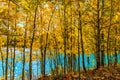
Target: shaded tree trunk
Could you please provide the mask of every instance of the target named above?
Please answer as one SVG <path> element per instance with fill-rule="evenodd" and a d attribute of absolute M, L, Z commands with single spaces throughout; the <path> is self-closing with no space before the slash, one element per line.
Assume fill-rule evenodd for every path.
<path fill-rule="evenodd" d="M 100 7 L 99 6 L 100 2 L 101 1 L 97 0 L 97 27 L 96 25 L 97 29 L 97 57 L 96 55 L 97 62 L 97 69 L 100 68 L 100 16 L 99 18 L 100 14 Z"/>
<path fill-rule="evenodd" d="M 67 38 L 66 35 L 67 37 L 67 32 L 66 19 L 66 5 L 64 0 L 64 34 L 63 32 L 64 40 L 64 76 L 66 73 L 66 68 L 67 64 L 66 57 L 67 43 L 67 40 L 66 42 Z"/>
<path fill-rule="evenodd" d="M 23 53 L 23 58 L 22 71 L 22 80 L 26 79 L 24 78 L 25 76 L 25 72 L 24 74 L 25 68 L 25 56 L 26 44 L 27 31 L 27 29 L 25 29 L 24 36 L 24 40 Z M 26 27 L 27 25 L 27 16 L 26 18 Z"/>
<path fill-rule="evenodd" d="M 45 70 L 46 58 L 46 52 L 48 45 L 49 47 L 48 42 L 48 35 L 49 37 L 48 33 L 47 31 L 46 37 L 46 41 L 44 49 L 43 59 L 43 63 L 44 67 L 43 72 L 44 78 L 46 74 L 45 72 L 46 68 Z M 53 14 L 56 8 L 55 6 L 54 9 L 52 11 L 52 16 L 51 14 L 50 18 L 48 25 L 47 30 L 48 32 L 50 28 L 51 19 L 52 21 Z"/>
<path fill-rule="evenodd" d="M 78 68 L 79 76 L 79 80 L 80 80 L 80 31 L 78 27 Z"/>
<path fill-rule="evenodd" d="M 101 50 L 101 66 L 104 66 L 104 50 Z M 103 47 L 104 49 L 104 44 Z"/>
<path fill-rule="evenodd" d="M 108 65 L 109 68 L 109 62 L 110 64 L 109 60 L 111 59 L 109 59 L 110 55 L 109 56 L 110 52 L 109 54 L 110 44 L 110 34 L 111 30 L 112 18 L 112 10 L 113 12 L 112 8 L 113 4 L 112 6 L 112 0 L 111 1 L 111 6 L 110 19 L 110 26 L 108 28 L 107 41 L 107 53 Z"/>
<path fill-rule="evenodd" d="M 5 80 L 7 80 L 8 72 L 8 61 L 9 49 L 9 15 L 8 18 L 8 26 L 7 30 L 8 28 L 7 33 L 7 44 L 6 57 L 6 61 L 5 74 Z M 10 0 L 8 0 L 8 8 L 11 8 L 10 7 Z M 9 9 L 8 10 L 8 16 L 9 14 Z"/>
<path fill-rule="evenodd" d="M 41 43 L 40 48 L 41 58 L 40 59 L 41 67 L 40 65 L 41 69 L 41 72 L 42 76 L 44 71 L 42 70 L 44 70 L 43 66 L 44 68 L 43 59 L 43 54 L 44 56 L 43 51 L 43 45 L 42 44 L 43 40 L 43 36 L 41 34 L 40 41 L 40 45 Z"/>
<path fill-rule="evenodd" d="M 80 26 L 79 24 L 80 28 L 80 32 L 81 40 L 81 44 L 82 54 L 82 58 L 83 68 L 86 73 L 85 63 L 84 60 L 85 60 L 84 57 L 85 59 L 84 54 L 84 46 L 83 39 L 82 28 L 82 24 L 81 19 L 79 19 L 80 21 Z M 79 11 L 79 17 L 81 17 L 81 13 Z"/>
<path fill-rule="evenodd" d="M 84 45 L 83 40 L 82 27 L 82 17 L 80 9 L 79 11 L 79 19 L 78 17 L 79 21 L 78 19 L 79 23 L 78 25 L 79 29 L 79 33 L 77 34 L 80 34 L 81 38 L 80 36 L 81 40 L 80 38 L 82 52 L 82 60 L 83 66 L 83 70 L 86 72 L 85 64 L 84 59 L 85 58 L 84 55 Z M 80 8 L 80 4 L 77 5 L 79 5 L 79 9 Z"/>
<path fill-rule="evenodd" d="M 16 47 L 16 38 L 14 38 L 14 49 L 13 62 L 13 73 L 12 77 L 13 75 L 12 79 L 14 80 L 15 70 L 15 64 L 16 54 L 15 53 L 16 49 L 15 51 Z"/>
<path fill-rule="evenodd" d="M 11 47 L 10 49 L 11 53 L 10 51 L 11 55 L 11 59 L 10 66 L 11 64 L 10 69 L 10 80 L 14 79 L 12 78 L 13 76 L 13 59 L 12 52 L 13 54 L 12 49 Z"/>
<path fill-rule="evenodd" d="M 115 58 L 114 67 L 118 66 L 117 65 L 117 39 L 115 37 L 115 48 L 114 49 L 115 53 L 114 51 L 115 55 Z M 117 35 L 117 26 L 115 29 L 115 35 Z"/>
<path fill-rule="evenodd" d="M 29 66 L 30 76 L 30 80 L 32 80 L 32 55 L 33 45 L 35 34 L 36 22 L 36 18 L 38 5 L 35 10 L 34 21 L 33 29 L 32 38 L 30 45 L 30 55 Z"/>
<path fill-rule="evenodd" d="M 101 37 L 101 66 L 104 66 L 104 55 L 105 57 L 104 52 L 104 34 L 102 30 Z M 102 10 L 101 15 L 102 19 L 101 20 L 103 24 L 104 18 L 103 20 L 104 14 L 104 4 L 105 6 L 104 1 L 106 0 L 102 0 Z M 102 24 L 101 26 L 103 26 Z"/>
<path fill-rule="evenodd" d="M 73 19 L 72 16 L 70 20 L 72 21 L 70 21 L 71 23 L 71 35 L 70 40 L 71 44 L 70 48 L 71 52 L 70 57 L 70 69 L 72 72 L 72 63 L 73 65 L 72 61 L 73 57 L 72 59 L 73 51 L 73 35 L 72 37 L 73 31 L 72 25 L 73 23 Z M 72 0 L 70 0 L 71 6 L 71 16 L 73 15 L 72 10 Z"/>
<path fill-rule="evenodd" d="M 88 67 L 88 71 L 90 67 L 89 68 L 90 62 L 89 56 L 87 56 Z"/>
<path fill-rule="evenodd" d="M 101 37 L 101 66 L 104 66 L 104 35 L 102 30 Z"/>
<path fill-rule="evenodd" d="M 16 47 L 16 36 L 13 35 L 14 39 L 14 47 L 13 45 L 14 50 L 13 61 L 13 72 L 12 79 L 14 80 L 15 70 L 15 65 L 16 53 L 15 55 Z M 14 32 L 16 32 L 16 25 L 17 27 L 16 18 L 15 21 L 15 27 Z M 16 9 L 16 14 L 17 12 L 17 7 Z M 15 35 L 16 35 L 16 34 L 15 33 Z"/>

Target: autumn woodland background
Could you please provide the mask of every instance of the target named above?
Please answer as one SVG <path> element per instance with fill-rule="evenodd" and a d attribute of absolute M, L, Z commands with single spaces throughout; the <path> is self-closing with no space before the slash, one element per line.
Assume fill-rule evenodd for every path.
<path fill-rule="evenodd" d="M 91 79 L 93 72 L 98 75 L 95 80 L 100 80 L 102 79 L 107 80 L 111 72 L 117 71 L 117 73 L 120 77 L 118 70 L 120 71 L 120 52 L 120 0 L 0 0 L 0 62 L 0 66 L 1 80 L 28 80 L 37 79 L 42 80 L 43 77 L 46 80 L 79 80 L 85 78 L 88 80 L 87 76 L 91 75 Z M 106 70 L 108 74 L 108 77 L 103 76 L 99 78 Z M 33 74 L 34 71 L 33 68 L 37 71 L 35 77 Z M 49 73 L 45 71 L 49 68 Z M 21 65 L 16 66 L 18 62 Z M 27 63 L 27 67 L 28 71 L 25 67 Z M 27 76 L 26 72 L 30 73 Z M 49 63 L 49 67 L 48 68 L 47 63 Z M 17 67 L 20 68 L 18 71 Z M 37 64 L 32 63 L 37 62 Z M 90 64 L 95 64 L 91 66 Z M 38 66 L 34 68 L 35 65 Z M 114 70 L 110 72 L 109 70 Z M 19 73 L 16 77 L 15 75 Z M 89 56 L 93 55 L 93 57 Z"/>

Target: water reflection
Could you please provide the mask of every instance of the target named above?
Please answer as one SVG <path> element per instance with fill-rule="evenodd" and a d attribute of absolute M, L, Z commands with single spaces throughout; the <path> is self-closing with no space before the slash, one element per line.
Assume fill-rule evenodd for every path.
<path fill-rule="evenodd" d="M 46 59 L 46 63 L 45 67 L 46 69 L 46 74 L 50 74 L 51 70 L 51 68 L 53 69 L 55 68 L 54 61 L 56 59 L 60 60 L 59 61 L 59 62 L 58 64 L 62 66 L 63 66 L 64 62 L 64 56 L 63 54 L 59 54 L 53 59 L 50 58 L 52 57 L 47 57 Z M 16 52 L 16 56 L 15 69 L 15 78 L 18 78 L 18 76 L 21 76 L 22 72 L 22 54 L 21 52 L 17 50 Z M 89 57 L 85 54 L 84 57 L 85 57 L 84 59 L 85 63 L 85 67 L 88 68 L 95 68 L 96 66 L 96 59 L 94 54 L 90 54 Z M 41 72 L 41 67 L 40 63 L 41 63 L 39 58 L 37 61 L 37 59 L 33 61 L 32 64 L 32 70 L 33 74 L 32 72 L 33 77 L 37 77 L 36 78 L 40 76 Z M 29 76 L 29 64 L 27 61 L 25 64 L 25 73 L 26 77 Z M 12 59 L 11 58 L 7 59 L 9 60 L 8 68 L 9 72 L 12 68 L 10 62 L 11 64 Z M 75 65 L 74 65 L 77 70 L 78 66 L 77 68 L 78 64 L 78 57 L 77 55 L 75 59 L 74 62 L 75 60 Z M 104 58 L 104 64 L 107 65 L 108 63 L 107 56 L 105 53 Z M 2 61 L 0 61 L 0 76 L 4 75 L 2 73 Z M 80 64 L 81 70 L 83 65 L 82 60 L 82 54 L 80 54 Z M 113 64 L 114 60 L 114 54 L 110 56 L 109 56 L 110 58 L 110 60 Z M 120 58 L 119 60 L 120 54 L 118 54 L 117 57 L 118 63 L 120 63 Z M 28 54 L 29 50 L 30 49 L 26 49 L 26 53 Z M 17 60 L 17 58 L 21 58 L 21 60 Z M 67 63 L 68 61 L 68 55 L 67 57 Z M 4 69 L 5 67 L 5 62 L 4 64 Z M 10 77 L 10 74 L 7 75 Z M 65 65 L 67 66 L 70 64 Z M 4 51 L 6 50 L 4 49 L 3 49 Z M 37 51 L 36 53 L 38 53 Z"/>

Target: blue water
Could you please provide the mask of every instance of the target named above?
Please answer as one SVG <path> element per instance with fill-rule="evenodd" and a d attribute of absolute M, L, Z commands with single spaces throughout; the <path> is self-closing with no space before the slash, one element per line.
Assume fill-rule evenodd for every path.
<path fill-rule="evenodd" d="M 85 67 L 88 68 L 95 68 L 96 66 L 96 59 L 94 54 L 90 54 L 89 57 L 89 65 L 88 62 L 87 58 L 88 60 L 86 53 L 84 56 L 85 60 L 84 58 L 85 63 Z M 32 69 L 33 75 L 32 73 L 33 77 L 37 77 L 41 74 L 40 61 L 38 60 L 36 60 L 32 62 Z M 54 67 L 54 61 L 50 59 L 52 58 L 48 57 L 46 60 L 46 65 L 45 66 L 46 70 L 46 74 L 49 74 L 51 71 L 51 66 L 54 70 L 55 65 Z M 22 61 L 16 61 L 15 64 L 15 76 L 16 78 L 22 74 Z M 57 59 L 60 58 L 59 65 L 62 65 L 63 67 L 64 61 L 64 55 L 62 54 L 60 54 L 56 57 Z M 25 64 L 25 71 L 26 71 L 25 75 L 28 76 L 29 76 L 29 71 L 28 73 L 29 69 L 29 64 L 27 61 Z M 2 73 L 2 61 L 0 61 L 0 76 L 4 75 Z M 83 65 L 82 60 L 82 54 L 80 54 L 80 67 L 82 68 Z M 104 64 L 106 64 L 107 66 L 108 62 L 107 64 L 108 60 L 107 62 L 107 56 L 105 53 L 104 60 Z M 110 59 L 112 59 L 109 61 L 114 62 L 114 54 L 112 54 Z M 120 52 L 117 56 L 118 62 L 119 64 L 120 62 Z M 11 68 L 10 64 L 11 60 L 10 58 L 9 60 L 9 69 L 8 67 L 9 71 Z M 77 56 L 75 62 L 76 60 L 76 67 L 78 64 L 78 58 Z M 16 54 L 21 55 L 19 51 L 17 51 Z M 5 64 L 4 62 L 4 66 L 5 68 Z M 18 55 L 17 58 L 19 58 Z M 7 75 L 10 76 L 10 75 L 11 74 Z"/>

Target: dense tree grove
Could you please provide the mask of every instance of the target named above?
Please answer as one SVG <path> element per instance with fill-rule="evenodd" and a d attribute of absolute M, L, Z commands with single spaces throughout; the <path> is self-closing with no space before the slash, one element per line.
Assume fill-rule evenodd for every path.
<path fill-rule="evenodd" d="M 120 1 L 118 0 L 0 0 L 0 59 L 2 63 L 2 71 L 1 71 L 5 80 L 9 79 L 14 80 L 15 78 L 15 62 L 20 61 L 22 61 L 22 73 L 20 79 L 25 80 L 31 80 L 34 78 L 32 72 L 32 62 L 35 61 L 39 61 L 40 66 L 41 70 L 37 70 L 42 74 L 37 75 L 40 77 L 41 76 L 45 77 L 46 75 L 46 58 L 50 58 L 49 64 L 50 62 L 51 64 L 51 70 L 50 74 L 58 75 L 63 74 L 65 75 L 69 73 L 77 71 L 79 74 L 79 80 L 80 78 L 80 73 L 81 71 L 86 72 L 89 70 L 85 66 L 85 56 L 86 54 L 88 60 L 87 61 L 88 65 L 90 63 L 89 58 L 90 54 L 94 54 L 95 56 L 96 61 L 96 65 L 93 69 L 98 69 L 102 67 L 106 67 L 107 65 L 108 69 L 112 64 L 115 67 L 119 65 L 118 60 L 118 55 L 120 51 Z M 29 64 L 28 69 L 29 67 L 29 75 L 30 76 L 26 77 L 25 70 L 25 63 L 28 62 Z M 60 59 L 60 55 L 64 56 L 63 65 Z M 111 61 L 111 56 L 114 56 L 114 60 Z M 21 54 L 17 54 L 17 50 L 21 52 Z M 80 67 L 81 61 L 79 60 L 82 60 L 82 67 Z M 27 53 L 26 49 L 30 49 Z M 52 67 L 52 63 L 54 64 L 54 68 Z M 8 62 L 10 58 L 12 61 Z M 107 60 L 107 63 L 103 62 Z M 10 74 L 10 77 L 7 75 Z M 38 51 L 38 53 L 36 52 L 34 51 Z M 82 57 L 79 56 L 82 55 Z M 23 57 L 18 57 L 21 56 Z M 106 56 L 107 58 L 104 57 Z"/>

